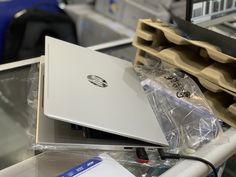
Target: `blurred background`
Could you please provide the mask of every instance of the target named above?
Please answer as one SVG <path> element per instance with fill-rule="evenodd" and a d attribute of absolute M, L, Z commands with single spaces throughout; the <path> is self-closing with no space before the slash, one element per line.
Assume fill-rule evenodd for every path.
<path fill-rule="evenodd" d="M 138 20 L 141 18 L 158 18 L 165 22 L 171 22 L 171 14 L 193 23 L 231 37 L 235 37 L 235 14 L 236 0 L 142 0 L 52 0 L 0 0 L 0 63 L 5 63 L 39 56 L 44 54 L 44 36 L 50 36 L 86 47 L 94 46 L 99 44 L 132 38 L 134 34 Z M 130 45 L 125 47 L 126 56 L 122 55 L 119 49 L 107 50 L 103 52 L 122 58 L 126 58 L 132 60 L 135 52 Z"/>
<path fill-rule="evenodd" d="M 38 57 L 44 54 L 44 48 L 45 36 L 49 36 L 85 47 L 91 47 L 101 52 L 127 60 L 132 61 L 135 57 L 136 50 L 132 45 L 132 37 L 134 36 L 138 20 L 144 18 L 159 19 L 167 23 L 171 23 L 173 15 L 192 23 L 227 36 L 232 38 L 236 38 L 236 0 L 19 0 L 0 0 L 0 64 L 3 64 L 26 59 Z M 223 176 L 226 177 L 232 177 L 236 176 L 235 170 L 236 159 L 233 155 L 227 163 Z M 3 168 L 18 162 L 13 160 L 8 164 L 0 164 Z M 15 154 L 13 158 L 23 152 L 22 149 Z M 5 137 L 4 132 L 3 132 L 0 136 Z M 26 141 L 24 148 L 29 144 Z M 23 134 L 21 136 L 28 136 Z"/>

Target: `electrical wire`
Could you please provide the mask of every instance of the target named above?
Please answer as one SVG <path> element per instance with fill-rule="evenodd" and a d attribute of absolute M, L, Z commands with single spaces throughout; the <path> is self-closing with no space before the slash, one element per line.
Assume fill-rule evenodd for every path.
<path fill-rule="evenodd" d="M 158 149 L 159 154 L 162 160 L 169 159 L 183 159 L 192 160 L 199 161 L 209 166 L 210 167 L 211 167 L 215 177 L 218 177 L 218 174 L 216 169 L 214 165 L 210 162 L 204 159 L 197 157 L 193 156 L 189 156 L 177 154 L 167 153 L 164 152 L 163 149 Z"/>

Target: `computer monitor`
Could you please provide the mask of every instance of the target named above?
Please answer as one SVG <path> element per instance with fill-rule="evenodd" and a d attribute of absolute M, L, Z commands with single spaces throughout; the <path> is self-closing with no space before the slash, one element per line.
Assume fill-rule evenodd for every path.
<path fill-rule="evenodd" d="M 186 19 L 187 21 L 191 21 L 192 23 L 197 24 L 215 19 L 225 16 L 227 16 L 231 14 L 236 12 L 236 0 L 187 0 L 186 13 Z"/>

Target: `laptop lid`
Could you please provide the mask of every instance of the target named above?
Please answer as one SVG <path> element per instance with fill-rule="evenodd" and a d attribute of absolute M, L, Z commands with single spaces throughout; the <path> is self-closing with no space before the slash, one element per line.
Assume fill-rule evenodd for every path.
<path fill-rule="evenodd" d="M 138 140 L 157 145 L 167 146 L 168 144 L 146 96 L 132 67 L 132 63 L 110 56 L 52 38 L 48 37 L 46 39 L 44 95 L 44 112 L 46 116 L 55 119 L 114 134 Z"/>

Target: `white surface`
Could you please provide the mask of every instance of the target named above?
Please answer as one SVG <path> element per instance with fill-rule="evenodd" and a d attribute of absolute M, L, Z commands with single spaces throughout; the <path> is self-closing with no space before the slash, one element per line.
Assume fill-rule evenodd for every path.
<path fill-rule="evenodd" d="M 77 151 L 47 151 L 41 154 L 29 159 L 12 166 L 0 171 L 0 177 L 56 177 L 60 174 L 62 174 L 70 169 L 79 165 L 94 157 L 97 157 L 100 153 L 103 158 L 105 163 L 102 168 L 108 172 L 113 174 L 108 177 L 114 177 L 119 175 L 119 177 L 135 177 L 118 163 L 114 160 L 105 154 L 101 154 L 102 152 L 97 151 L 93 152 L 90 150 L 86 151 L 82 151 L 77 149 Z M 104 175 L 99 176 L 97 172 L 94 172 L 93 176 L 96 175 L 96 177 L 107 177 Z M 114 153 L 117 153 L 122 156 L 127 153 L 123 152 L 118 152 L 114 151 Z M 103 164 L 98 164 L 97 168 L 98 167 Z M 106 170 L 104 167 L 104 166 L 108 167 Z M 95 170 L 99 172 L 99 168 Z M 78 175 L 81 177 L 84 175 Z"/>
<path fill-rule="evenodd" d="M 157 120 L 153 112 L 145 94 L 133 69 L 131 63 L 126 61 L 65 42 L 47 37 L 46 43 L 44 97 L 44 111 L 45 115 L 56 119 L 115 134 L 159 145 L 166 145 L 168 144 Z M 87 75 L 96 75 L 106 80 L 109 86 L 105 88 L 98 87 L 90 83 L 87 79 Z"/>
<path fill-rule="evenodd" d="M 101 164 L 99 164 L 93 168 L 87 171 L 80 175 L 78 176 L 85 177 L 121 177 L 136 177 L 132 174 L 126 169 L 108 155 L 104 153 L 98 156 L 102 158 L 102 160 Z"/>
<path fill-rule="evenodd" d="M 206 160 L 210 161 L 212 163 L 217 167 L 218 167 L 223 164 L 226 160 L 236 152 L 236 129 L 232 128 L 231 129 L 224 133 L 224 134 L 221 138 L 221 139 L 213 141 L 212 143 L 206 145 L 197 151 L 194 155 L 205 159 Z M 209 173 L 210 169 L 208 166 L 200 162 L 188 160 L 184 160 L 176 165 L 161 176 L 162 177 L 205 177 Z"/>

